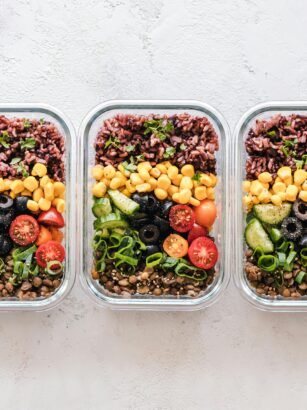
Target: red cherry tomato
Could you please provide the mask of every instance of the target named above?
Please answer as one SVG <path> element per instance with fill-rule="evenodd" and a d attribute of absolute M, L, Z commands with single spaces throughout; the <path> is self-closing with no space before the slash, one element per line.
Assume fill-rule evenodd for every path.
<path fill-rule="evenodd" d="M 190 260 L 192 264 L 199 268 L 204 269 L 209 269 L 213 267 L 216 263 L 218 258 L 218 250 L 214 242 L 210 239 L 206 237 L 199 237 L 192 242 L 189 249 L 188 254 Z"/>
<path fill-rule="evenodd" d="M 9 234 L 13 242 L 14 242 L 21 246 L 26 246 L 35 242 L 39 234 L 39 226 L 36 220 L 32 216 L 28 215 L 20 215 L 13 220 L 10 226 Z"/>
<path fill-rule="evenodd" d="M 48 262 L 53 261 L 57 261 L 61 262 L 64 260 L 65 256 L 65 250 L 63 246 L 58 242 L 54 241 L 50 241 L 38 247 L 35 255 L 37 262 L 38 265 L 44 268 L 46 268 Z M 53 265 L 55 266 L 52 266 L 52 270 L 60 266 Z"/>
<path fill-rule="evenodd" d="M 201 201 L 200 205 L 196 207 L 194 207 L 195 217 L 197 223 L 202 226 L 209 228 L 213 225 L 217 215 L 217 212 L 216 207 L 214 201 L 208 199 L 204 199 L 206 200 Z"/>
<path fill-rule="evenodd" d="M 195 219 L 193 211 L 189 206 L 185 205 L 174 205 L 170 210 L 169 216 L 170 224 L 170 225 L 175 231 L 180 232 L 188 232 L 192 227 L 195 221 Z"/>
<path fill-rule="evenodd" d="M 193 242 L 193 240 L 199 237 L 207 236 L 208 234 L 208 229 L 199 225 L 195 223 L 192 228 L 189 232 L 188 236 L 188 240 L 189 244 Z"/>
<path fill-rule="evenodd" d="M 58 212 L 55 208 L 51 207 L 48 211 L 45 211 L 40 214 L 38 218 L 38 222 L 42 224 L 50 226 L 54 226 L 58 228 L 60 228 L 64 227 L 65 223 L 64 224 L 64 219 L 61 213 Z"/>

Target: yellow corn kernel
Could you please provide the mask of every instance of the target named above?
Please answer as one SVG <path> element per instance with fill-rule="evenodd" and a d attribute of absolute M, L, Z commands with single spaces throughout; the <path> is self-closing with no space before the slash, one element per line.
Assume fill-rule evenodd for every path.
<path fill-rule="evenodd" d="M 141 178 L 145 181 L 148 181 L 150 178 L 151 177 L 148 171 L 149 170 L 143 169 L 142 168 L 139 170 L 139 174 Z"/>
<path fill-rule="evenodd" d="M 108 179 L 112 179 L 115 175 L 115 168 L 111 165 L 107 165 L 104 169 L 103 171 L 104 175 L 104 177 Z"/>
<path fill-rule="evenodd" d="M 165 165 L 161 164 L 157 164 L 156 167 L 162 174 L 167 174 L 167 167 Z"/>
<path fill-rule="evenodd" d="M 93 196 L 99 198 L 103 197 L 106 193 L 107 189 L 106 185 L 102 182 L 98 182 L 93 186 L 92 191 Z"/>
<path fill-rule="evenodd" d="M 95 165 L 92 170 L 92 177 L 97 180 L 99 181 L 103 178 L 104 174 L 104 167 L 101 165 Z"/>
<path fill-rule="evenodd" d="M 37 188 L 33 193 L 33 200 L 36 202 L 38 202 L 40 198 L 42 198 L 44 196 L 43 189 L 41 188 Z"/>
<path fill-rule="evenodd" d="M 56 181 L 58 182 L 54 182 L 54 195 L 55 197 L 59 197 L 61 194 L 65 193 L 66 188 L 65 187 L 64 183 L 60 182 Z"/>
<path fill-rule="evenodd" d="M 183 177 L 183 175 L 182 174 L 178 174 L 175 178 L 172 179 L 172 183 L 177 186 L 179 186 Z"/>
<path fill-rule="evenodd" d="M 110 180 L 106 178 L 104 178 L 100 181 L 104 183 L 106 187 L 109 187 L 110 183 Z"/>
<path fill-rule="evenodd" d="M 44 198 L 41 198 L 38 203 L 39 207 L 42 211 L 46 211 L 50 209 L 51 205 L 51 201 L 48 200 Z"/>
<path fill-rule="evenodd" d="M 213 187 L 208 187 L 207 190 L 207 198 L 213 200 L 215 199 L 215 191 Z"/>
<path fill-rule="evenodd" d="M 129 193 L 133 193 L 137 190 L 136 189 L 134 185 L 132 185 L 130 180 L 129 179 L 126 183 L 126 187 L 129 192 Z"/>
<path fill-rule="evenodd" d="M 210 172 L 210 177 L 212 182 L 212 186 L 215 187 L 217 183 L 217 176 L 211 173 Z"/>
<path fill-rule="evenodd" d="M 37 176 L 41 178 L 47 174 L 47 168 L 44 164 L 38 163 L 36 163 L 33 168 L 31 174 L 33 176 Z"/>
<path fill-rule="evenodd" d="M 259 204 L 259 202 L 260 202 L 258 197 L 256 196 L 252 196 L 252 200 L 253 204 Z"/>
<path fill-rule="evenodd" d="M 281 199 L 283 202 L 286 200 L 286 193 L 284 192 L 277 192 L 276 196 L 277 194 Z"/>
<path fill-rule="evenodd" d="M 268 172 L 263 172 L 259 174 L 258 179 L 261 183 L 268 183 L 272 182 L 272 175 Z"/>
<path fill-rule="evenodd" d="M 139 192 L 149 192 L 151 191 L 151 187 L 149 183 L 141 183 L 143 184 L 136 185 L 136 191 Z"/>
<path fill-rule="evenodd" d="M 255 180 L 251 182 L 250 191 L 251 194 L 255 196 L 257 196 L 261 193 L 264 188 L 260 182 L 257 180 Z"/>
<path fill-rule="evenodd" d="M 262 183 L 264 182 L 261 183 L 264 189 L 269 190 L 270 186 L 270 184 L 268 183 Z"/>
<path fill-rule="evenodd" d="M 168 196 L 168 195 L 167 191 L 161 188 L 156 188 L 154 191 L 155 196 L 160 200 L 165 200 Z"/>
<path fill-rule="evenodd" d="M 54 190 L 53 183 L 49 182 L 44 187 L 44 196 L 46 200 L 52 201 L 54 198 Z"/>
<path fill-rule="evenodd" d="M 207 174 L 201 174 L 201 176 L 200 180 L 201 184 L 202 184 L 208 187 L 212 187 L 213 185 L 213 183 L 211 177 Z"/>
<path fill-rule="evenodd" d="M 197 200 L 202 200 L 206 198 L 207 198 L 207 188 L 204 186 L 199 186 L 194 189 L 194 195 Z"/>
<path fill-rule="evenodd" d="M 18 194 L 14 193 L 16 192 L 11 191 L 9 194 L 9 196 L 13 199 L 15 199 L 16 198 Z"/>
<path fill-rule="evenodd" d="M 291 176 L 287 177 L 282 181 L 288 186 L 289 185 L 291 185 L 293 184 L 293 177 Z"/>
<path fill-rule="evenodd" d="M 295 185 L 289 185 L 286 190 L 286 200 L 289 201 L 294 202 L 296 200 L 298 193 L 298 187 Z"/>
<path fill-rule="evenodd" d="M 136 186 L 137 185 L 143 184 L 144 182 L 143 180 L 138 173 L 132 173 L 130 176 L 130 180 L 132 184 Z"/>
<path fill-rule="evenodd" d="M 179 191 L 179 203 L 181 204 L 185 204 L 189 203 L 190 200 L 192 196 L 191 190 L 189 189 L 183 189 Z"/>
<path fill-rule="evenodd" d="M 302 185 L 302 187 L 301 187 L 303 191 L 307 191 L 307 181 L 305 181 Z"/>
<path fill-rule="evenodd" d="M 170 161 L 164 161 L 162 164 L 167 168 L 168 168 L 172 165 Z"/>
<path fill-rule="evenodd" d="M 40 180 L 40 185 L 43 189 L 47 183 L 51 182 L 51 181 L 48 175 L 43 176 Z"/>
<path fill-rule="evenodd" d="M 63 213 L 65 210 L 66 203 L 65 202 L 63 199 L 57 198 L 57 201 L 56 208 L 59 213 Z"/>
<path fill-rule="evenodd" d="M 200 201 L 197 199 L 193 197 L 191 197 L 189 203 L 190 205 L 194 206 L 198 206 L 200 205 Z"/>
<path fill-rule="evenodd" d="M 5 190 L 9 190 L 13 181 L 8 179 L 4 179 Z"/>
<path fill-rule="evenodd" d="M 250 190 L 251 182 L 247 180 L 243 182 L 242 186 L 243 192 L 244 192 L 248 193 Z"/>
<path fill-rule="evenodd" d="M 110 184 L 110 188 L 114 190 L 116 190 L 122 185 L 121 183 L 121 179 L 117 177 L 113 177 L 115 178 L 111 179 Z"/>
<path fill-rule="evenodd" d="M 178 193 L 174 193 L 172 196 L 172 200 L 177 203 L 179 203 L 180 199 L 180 196 L 179 191 Z"/>
<path fill-rule="evenodd" d="M 168 177 L 172 180 L 178 175 L 179 171 L 177 167 L 172 165 L 172 166 L 169 167 L 167 173 Z"/>
<path fill-rule="evenodd" d="M 249 195 L 245 195 L 243 198 L 243 205 L 248 209 L 250 209 L 253 205 L 252 197 Z"/>
<path fill-rule="evenodd" d="M 173 194 L 179 192 L 179 188 L 177 186 L 173 185 L 171 185 L 168 189 L 167 191 L 170 196 L 172 197 Z"/>
<path fill-rule="evenodd" d="M 184 165 L 181 169 L 181 174 L 185 176 L 192 177 L 193 177 L 195 173 L 194 166 L 190 164 L 186 164 L 188 165 Z"/>
<path fill-rule="evenodd" d="M 180 183 L 180 189 L 192 189 L 194 185 L 193 186 L 193 182 L 190 176 L 183 176 L 183 177 Z"/>
<path fill-rule="evenodd" d="M 165 189 L 163 190 L 167 191 L 171 184 L 171 181 L 167 175 L 162 175 L 158 178 L 157 183 L 158 188 Z"/>
<path fill-rule="evenodd" d="M 161 175 L 161 171 L 157 168 L 155 167 L 151 169 L 150 172 L 149 172 L 152 177 L 157 178 Z"/>
<path fill-rule="evenodd" d="M 24 190 L 24 186 L 23 181 L 19 180 L 14 180 L 11 185 L 10 188 L 15 194 L 19 194 L 20 193 Z"/>
<path fill-rule="evenodd" d="M 26 178 L 25 178 L 24 182 L 23 180 L 24 186 L 25 188 L 31 192 L 32 192 L 38 188 L 39 187 L 39 183 L 38 182 L 34 176 L 30 176 Z"/>
<path fill-rule="evenodd" d="M 258 198 L 260 202 L 265 203 L 269 203 L 271 199 L 271 193 L 266 189 L 265 189 L 259 194 Z"/>
<path fill-rule="evenodd" d="M 283 180 L 279 177 L 278 176 L 276 177 L 274 182 L 276 183 L 277 182 L 283 182 Z"/>
<path fill-rule="evenodd" d="M 276 194 L 274 195 L 272 195 L 271 198 L 271 202 L 275 205 L 280 206 L 282 204 L 282 200 L 280 196 Z"/>
<path fill-rule="evenodd" d="M 0 178 L 0 192 L 4 192 L 6 190 L 6 186 L 4 181 L 3 178 Z"/>
<path fill-rule="evenodd" d="M 123 165 L 121 164 L 118 165 L 118 169 L 124 176 L 125 170 L 125 169 Z"/>
<path fill-rule="evenodd" d="M 152 190 L 156 189 L 157 187 L 157 180 L 155 178 L 151 177 L 150 178 L 147 182 L 151 185 Z"/>
<path fill-rule="evenodd" d="M 27 207 L 30 211 L 35 212 L 39 211 L 39 206 L 37 202 L 33 200 L 28 200 L 27 205 Z"/>
<path fill-rule="evenodd" d="M 129 189 L 124 188 L 126 189 L 124 189 L 121 191 L 125 196 L 130 197 L 131 195 L 131 193 L 127 190 Z"/>
<path fill-rule="evenodd" d="M 281 182 L 275 182 L 273 186 L 272 187 L 273 192 L 276 193 L 280 192 L 284 192 L 286 191 L 286 187 L 285 183 Z"/>
<path fill-rule="evenodd" d="M 305 191 L 300 191 L 299 195 L 299 199 L 300 199 L 305 202 L 307 202 L 307 191 L 303 190 Z"/>
<path fill-rule="evenodd" d="M 29 190 L 25 189 L 20 193 L 22 197 L 23 196 L 27 196 L 32 197 L 32 194 Z"/>
<path fill-rule="evenodd" d="M 307 177 L 307 173 L 306 171 L 302 169 L 299 169 L 294 172 L 294 181 L 295 185 L 299 185 L 303 184 Z"/>
<path fill-rule="evenodd" d="M 291 168 L 286 166 L 279 168 L 277 172 L 277 174 L 280 178 L 284 180 L 289 177 L 291 177 L 292 173 Z"/>
<path fill-rule="evenodd" d="M 147 161 L 139 163 L 137 167 L 138 171 L 139 172 L 141 171 L 139 170 L 144 170 L 149 171 L 153 168 L 152 167 L 149 161 Z"/>

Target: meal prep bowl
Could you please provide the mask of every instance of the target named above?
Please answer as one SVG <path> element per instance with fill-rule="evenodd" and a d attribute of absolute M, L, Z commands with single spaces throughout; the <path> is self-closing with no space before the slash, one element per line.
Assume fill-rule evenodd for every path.
<path fill-rule="evenodd" d="M 260 295 L 253 289 L 249 283 L 244 270 L 244 254 L 247 247 L 244 238 L 244 233 L 246 225 L 245 219 L 246 213 L 243 207 L 242 200 L 243 194 L 242 183 L 245 178 L 245 163 L 247 155 L 245 148 L 245 142 L 250 128 L 254 126 L 257 120 L 266 120 L 277 114 L 287 115 L 292 114 L 296 114 L 307 115 L 307 102 L 301 101 L 282 101 L 284 102 L 276 101 L 259 104 L 253 107 L 244 114 L 237 125 L 234 134 L 234 153 L 232 156 L 232 176 L 231 176 L 234 195 L 232 199 L 234 205 L 233 212 L 234 210 L 233 221 L 234 221 L 232 238 L 233 240 L 233 247 L 232 252 L 235 256 L 235 282 L 243 297 L 254 306 L 262 310 L 281 312 L 294 312 L 307 311 L 307 296 L 303 296 L 299 298 L 286 298 L 282 296 L 273 297 Z"/>
<path fill-rule="evenodd" d="M 23 311 L 40 311 L 49 309 L 60 303 L 68 294 L 72 288 L 75 278 L 76 227 L 76 216 L 75 212 L 76 196 L 76 182 L 75 178 L 76 164 L 76 143 L 74 130 L 69 120 L 58 110 L 48 105 L 42 104 L 15 104 L 0 104 L 0 114 L 9 118 L 18 117 L 16 118 L 35 119 L 39 120 L 42 118 L 51 122 L 58 128 L 65 141 L 65 151 L 64 156 L 66 195 L 66 209 L 64 215 L 65 222 L 63 247 L 65 247 L 66 253 L 64 273 L 61 285 L 57 289 L 52 295 L 44 298 L 42 296 L 32 300 L 20 300 L 17 298 L 0 298 L 0 311 L 20 310 Z"/>
<path fill-rule="evenodd" d="M 228 202 L 229 174 L 228 170 L 229 152 L 229 136 L 227 123 L 218 112 L 210 106 L 196 101 L 157 100 L 153 101 L 143 100 L 124 100 L 120 101 L 109 101 L 96 106 L 83 120 L 80 130 L 80 147 L 79 174 L 81 190 L 81 202 L 84 207 L 80 206 L 78 218 L 82 227 L 79 237 L 81 242 L 82 261 L 80 261 L 80 278 L 83 286 L 89 296 L 99 305 L 116 309 L 167 310 L 194 310 L 206 307 L 216 301 L 228 284 L 229 276 L 229 264 L 226 257 L 229 253 L 228 249 L 230 244 L 228 222 Z M 173 296 L 134 295 L 127 297 L 108 293 L 97 281 L 92 279 L 91 272 L 93 261 L 93 252 L 92 243 L 94 230 L 93 225 L 94 220 L 91 209 L 93 204 L 92 191 L 93 180 L 91 170 L 95 164 L 95 157 L 94 142 L 103 121 L 118 114 L 135 114 L 139 115 L 160 114 L 170 114 L 187 113 L 193 115 L 208 117 L 218 135 L 219 143 L 219 150 L 216 154 L 218 183 L 216 187 L 216 202 L 218 210 L 218 216 L 212 232 L 219 250 L 219 258 L 216 268 L 217 273 L 212 284 L 199 297 Z"/>

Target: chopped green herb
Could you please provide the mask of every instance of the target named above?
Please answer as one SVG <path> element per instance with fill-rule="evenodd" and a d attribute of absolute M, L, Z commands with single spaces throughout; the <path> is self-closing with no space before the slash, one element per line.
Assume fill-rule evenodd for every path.
<path fill-rule="evenodd" d="M 136 156 L 137 161 L 139 162 L 144 160 L 145 159 L 144 154 L 139 154 L 141 155 Z"/>
<path fill-rule="evenodd" d="M 287 121 L 286 125 L 289 126 L 291 126 L 291 121 Z"/>
<path fill-rule="evenodd" d="M 27 138 L 23 141 L 21 141 L 20 145 L 21 149 L 28 149 L 26 148 L 30 149 L 35 147 L 36 142 L 34 138 Z"/>
<path fill-rule="evenodd" d="M 117 148 L 119 147 L 120 142 L 118 138 L 113 136 L 110 136 L 106 143 L 105 144 L 105 148 L 107 148 L 111 145 Z"/>
<path fill-rule="evenodd" d="M 145 132 L 144 130 L 144 135 L 152 134 L 159 138 L 163 142 L 167 137 L 174 129 L 173 123 L 168 121 L 164 126 L 165 120 L 163 119 L 159 119 L 157 120 L 153 120 L 145 121 L 144 124 Z"/>
<path fill-rule="evenodd" d="M 283 146 L 284 147 L 281 147 L 282 152 L 283 152 L 286 157 L 289 157 L 290 153 L 288 149 L 287 148 Z"/>
<path fill-rule="evenodd" d="M 45 123 L 45 119 L 43 118 L 42 117 L 39 121 L 41 125 Z"/>
<path fill-rule="evenodd" d="M 137 166 L 133 163 L 130 162 L 130 164 L 128 161 L 124 161 L 122 164 L 125 170 L 129 171 L 130 172 L 134 172 L 137 168 Z"/>
<path fill-rule="evenodd" d="M 293 140 L 287 140 L 283 141 L 283 145 L 286 147 L 294 147 L 295 145 L 298 141 L 297 139 Z"/>
<path fill-rule="evenodd" d="M 135 145 L 130 145 L 132 144 L 128 145 L 125 147 L 126 152 L 130 152 L 134 151 L 135 147 Z"/>
<path fill-rule="evenodd" d="M 196 172 L 192 178 L 192 180 L 199 182 L 200 182 L 201 176 L 201 172 L 197 171 Z"/>
<path fill-rule="evenodd" d="M 10 147 L 9 140 L 9 136 L 8 131 L 2 131 L 0 137 L 0 143 L 4 148 L 8 148 Z"/>
<path fill-rule="evenodd" d="M 21 160 L 21 158 L 17 157 L 16 157 L 12 159 L 10 163 L 12 165 L 18 164 Z"/>
<path fill-rule="evenodd" d="M 172 157 L 175 154 L 176 150 L 174 147 L 167 147 L 163 155 L 163 157 L 167 159 Z"/>
<path fill-rule="evenodd" d="M 28 177 L 29 175 L 28 171 L 26 170 L 24 165 L 21 161 L 21 158 L 17 157 L 16 157 L 11 160 L 10 164 L 13 165 L 17 172 L 17 173 L 22 174 L 23 177 Z"/>
<path fill-rule="evenodd" d="M 272 131 L 268 131 L 267 134 L 267 135 L 271 137 L 275 137 L 276 135 L 276 131 L 274 130 L 270 130 Z"/>
<path fill-rule="evenodd" d="M 180 145 L 180 150 L 183 151 L 188 147 L 183 143 Z"/>
<path fill-rule="evenodd" d="M 29 129 L 31 127 L 31 123 L 30 123 L 29 119 L 24 119 L 23 124 L 23 128 L 25 129 Z"/>
<path fill-rule="evenodd" d="M 302 160 L 294 160 L 296 165 L 297 170 L 298 169 L 302 169 L 304 164 L 304 161 Z"/>

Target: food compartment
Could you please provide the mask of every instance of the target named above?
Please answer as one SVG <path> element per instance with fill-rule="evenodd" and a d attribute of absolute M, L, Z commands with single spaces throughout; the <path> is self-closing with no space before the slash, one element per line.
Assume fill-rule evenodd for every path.
<path fill-rule="evenodd" d="M 223 269 L 224 250 L 221 246 L 223 227 L 221 213 L 225 209 L 220 185 L 225 177 L 221 152 L 224 148 L 224 128 L 211 113 L 204 112 L 201 107 L 180 106 L 176 109 L 171 104 L 141 105 L 125 103 L 120 107 L 112 103 L 97 111 L 85 123 L 83 132 L 84 162 L 84 177 L 88 182 L 84 196 L 85 221 L 87 217 L 84 250 L 84 266 L 86 283 L 100 301 L 109 303 L 112 307 L 153 306 L 194 307 L 200 305 L 221 289 L 225 279 Z"/>

